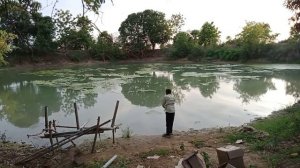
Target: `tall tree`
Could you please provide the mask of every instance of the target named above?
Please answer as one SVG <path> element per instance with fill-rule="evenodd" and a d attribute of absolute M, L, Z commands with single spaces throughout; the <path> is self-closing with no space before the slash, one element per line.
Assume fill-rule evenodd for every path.
<path fill-rule="evenodd" d="M 142 15 L 142 24 L 143 30 L 146 34 L 148 39 L 152 46 L 152 48 L 154 51 L 156 43 L 157 44 L 163 44 L 167 42 L 170 38 L 171 34 L 171 31 L 168 26 L 167 20 L 165 19 L 165 15 L 164 13 L 152 10 L 146 10 L 141 13 Z"/>
<path fill-rule="evenodd" d="M 176 35 L 181 29 L 185 22 L 185 19 L 182 14 L 178 13 L 180 14 L 174 14 L 170 16 L 172 17 L 168 20 L 169 28 L 170 26 L 172 36 Z"/>
<path fill-rule="evenodd" d="M 212 46 L 217 45 L 220 39 L 220 33 L 221 33 L 218 29 L 214 24 L 214 22 L 205 22 L 202 27 L 199 34 L 199 44 L 203 46 Z"/>
<path fill-rule="evenodd" d="M 241 47 L 242 46 L 244 52 L 243 55 L 244 59 L 255 58 L 263 56 L 263 47 L 267 44 L 274 42 L 274 41 L 278 35 L 279 34 L 272 34 L 272 31 L 269 25 L 270 24 L 259 22 L 247 22 L 245 26 L 243 28 L 242 32 L 238 34 L 236 38 Z"/>
<path fill-rule="evenodd" d="M 0 25 L 0 29 L 6 30 L 6 31 L 17 35 L 19 37 L 13 41 L 18 48 L 25 50 L 23 49 L 31 49 L 32 51 L 32 42 L 36 35 L 35 23 L 33 20 L 33 16 L 38 14 L 39 9 L 40 11 L 41 5 L 39 2 L 32 0 L 2 0 L 0 3 L 0 19 L 1 17 Z"/>
<path fill-rule="evenodd" d="M 284 5 L 289 9 L 293 11 L 294 11 L 294 15 L 295 16 L 291 17 L 291 21 L 293 22 L 294 27 L 297 32 L 300 32 L 300 0 L 285 0 Z"/>
<path fill-rule="evenodd" d="M 16 36 L 10 33 L 5 32 L 7 31 L 0 30 L 0 66 L 7 63 L 4 58 L 5 54 L 6 54 L 12 50 L 11 41 L 16 38 Z"/>
<path fill-rule="evenodd" d="M 174 50 L 172 54 L 172 56 L 176 58 L 180 58 L 188 56 L 191 52 L 191 48 L 193 47 L 193 42 L 192 38 L 190 34 L 185 32 L 180 32 L 174 37 L 174 41 L 173 44 Z"/>
<path fill-rule="evenodd" d="M 165 14 L 156 11 L 150 10 L 145 10 L 145 11 L 137 13 L 130 14 L 125 21 L 123 21 L 119 29 L 121 41 L 125 46 L 129 47 L 133 51 L 141 51 L 147 48 L 148 45 L 151 44 L 153 50 L 156 44 L 164 44 L 170 39 L 171 35 L 171 31 L 165 18 Z"/>

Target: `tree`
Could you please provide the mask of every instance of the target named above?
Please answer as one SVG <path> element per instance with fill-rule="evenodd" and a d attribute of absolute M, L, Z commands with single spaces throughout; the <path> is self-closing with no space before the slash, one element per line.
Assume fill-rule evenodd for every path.
<path fill-rule="evenodd" d="M 152 46 L 152 48 L 154 51 L 156 43 L 157 44 L 163 44 L 167 42 L 170 38 L 171 34 L 171 31 L 168 26 L 167 20 L 165 19 L 165 15 L 164 13 L 152 10 L 144 10 L 146 11 L 142 12 L 142 23 L 143 31 L 145 32 L 148 39 Z"/>
<path fill-rule="evenodd" d="M 168 21 L 169 29 L 170 27 L 172 36 L 177 34 L 181 29 L 181 28 L 184 24 L 185 23 L 185 19 L 182 14 L 178 13 L 180 14 L 173 14 L 169 20 Z"/>
<path fill-rule="evenodd" d="M 192 35 L 194 42 L 198 42 L 199 41 L 199 37 L 200 31 L 198 30 L 192 30 L 190 34 Z"/>
<path fill-rule="evenodd" d="M 300 32 L 300 0 L 285 0 L 284 5 L 289 9 L 293 11 L 294 11 L 294 15 L 295 16 L 291 17 L 291 21 L 293 22 L 295 30 L 298 32 Z"/>
<path fill-rule="evenodd" d="M 0 30 L 0 65 L 6 64 L 7 63 L 4 58 L 5 54 L 6 54 L 12 50 L 11 44 L 9 43 L 13 42 L 11 41 L 17 37 L 13 34 L 5 32 L 7 31 Z"/>
<path fill-rule="evenodd" d="M 159 12 L 152 10 L 145 10 L 145 11 L 128 15 L 127 20 L 123 21 L 119 29 L 121 42 L 123 43 L 125 48 L 129 49 L 131 51 L 141 53 L 151 44 L 153 50 L 156 44 L 164 44 L 169 40 L 171 35 L 171 31 L 165 18 L 165 13 Z"/>
<path fill-rule="evenodd" d="M 242 32 L 237 35 L 237 39 L 240 45 L 243 48 L 244 52 L 243 57 L 244 55 L 244 59 L 255 58 L 259 57 L 263 55 L 263 50 L 265 45 L 274 42 L 274 41 L 278 35 L 279 34 L 272 34 L 271 28 L 270 28 L 269 24 L 260 22 L 247 22 L 245 26 L 243 28 Z"/>
<path fill-rule="evenodd" d="M 34 48 L 39 51 L 44 51 L 42 52 L 50 51 L 54 50 L 56 47 L 54 42 L 53 41 L 55 34 L 55 25 L 51 17 L 47 16 L 44 17 L 39 14 L 38 14 L 33 17 L 33 18 L 36 24 L 35 27 L 36 31 L 36 35 L 34 43 Z"/>
<path fill-rule="evenodd" d="M 101 59 L 104 61 L 106 61 L 106 59 L 112 60 L 118 58 L 119 58 L 122 56 L 121 51 L 116 43 L 114 43 L 113 38 L 112 36 L 107 33 L 107 31 L 104 31 L 100 33 L 97 40 L 97 43 L 94 44 L 91 50 L 91 53 L 93 57 L 97 59 Z"/>
<path fill-rule="evenodd" d="M 212 46 L 217 45 L 218 41 L 219 43 L 220 36 L 220 32 L 216 26 L 215 27 L 214 22 L 208 23 L 210 22 L 205 22 L 202 27 L 199 34 L 199 44 L 206 47 L 207 46 Z"/>
<path fill-rule="evenodd" d="M 13 41 L 16 46 L 24 51 L 29 49 L 32 50 L 32 40 L 35 38 L 36 34 L 35 23 L 33 20 L 33 16 L 37 14 L 41 7 L 41 5 L 39 2 L 32 0 L 25 0 L 21 1 L 11 0 L 2 0 L 0 3 L 0 16 L 1 20 L 0 24 L 0 28 L 10 33 L 12 33 L 18 36 L 19 37 Z"/>
<path fill-rule="evenodd" d="M 179 58 L 185 57 L 189 55 L 191 51 L 192 46 L 193 48 L 193 43 L 192 38 L 190 34 L 185 32 L 180 32 L 174 37 L 174 41 L 173 46 L 174 50 L 172 54 L 174 57 Z"/>
<path fill-rule="evenodd" d="M 141 15 L 137 13 L 133 13 L 133 14 L 128 15 L 127 19 L 121 23 L 121 25 L 119 29 L 120 35 L 120 40 L 123 45 L 123 49 L 128 53 L 132 53 L 133 55 L 137 54 L 139 55 L 146 49 L 147 41 L 147 37 L 143 30 L 143 25 L 140 23 L 142 19 L 141 20 Z"/>
<path fill-rule="evenodd" d="M 63 48 L 64 49 L 71 49 L 76 50 L 85 49 L 85 50 L 90 48 L 93 42 L 93 39 L 90 33 L 93 29 L 91 23 L 91 21 L 87 18 L 89 17 L 78 15 L 77 17 L 73 17 L 71 13 L 68 11 L 58 10 L 55 15 L 55 22 L 57 29 L 57 34 L 59 47 Z"/>

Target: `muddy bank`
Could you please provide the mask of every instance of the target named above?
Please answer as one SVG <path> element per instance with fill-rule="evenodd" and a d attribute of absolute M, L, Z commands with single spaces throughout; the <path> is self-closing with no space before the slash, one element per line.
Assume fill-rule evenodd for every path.
<path fill-rule="evenodd" d="M 217 128 L 219 129 L 197 130 L 193 130 L 185 132 L 175 132 L 171 138 L 165 138 L 160 135 L 146 136 L 138 135 L 128 138 L 117 138 L 116 142 L 114 145 L 111 139 L 99 140 L 96 145 L 96 153 L 91 154 L 91 150 L 92 142 L 86 142 L 74 148 L 56 151 L 45 156 L 37 159 L 23 166 L 30 167 L 40 167 L 43 165 L 47 167 L 96 167 L 102 165 L 112 157 L 118 155 L 117 159 L 113 163 L 112 167 L 121 167 L 136 168 L 138 165 L 146 167 L 161 168 L 175 167 L 180 159 L 196 151 L 203 154 L 207 153 L 206 158 L 212 167 L 218 167 L 218 162 L 216 148 L 230 144 L 224 140 L 227 134 L 237 130 L 239 128 Z M 27 145 L 23 145 L 7 143 L 8 144 L 1 144 L 0 155 L 0 167 L 21 167 L 12 164 L 20 158 L 23 158 L 27 155 L 38 150 Z M 252 166 L 261 167 L 267 167 L 266 161 L 262 159 L 261 155 L 249 150 L 246 144 L 234 144 L 244 149 L 245 153 L 244 159 L 246 167 Z M 148 159 L 147 157 L 156 155 L 160 157 L 157 159 Z"/>

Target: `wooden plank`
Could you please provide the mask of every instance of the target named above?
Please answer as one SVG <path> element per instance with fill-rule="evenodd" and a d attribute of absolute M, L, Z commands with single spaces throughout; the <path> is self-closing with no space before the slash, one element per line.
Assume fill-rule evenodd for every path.
<path fill-rule="evenodd" d="M 52 121 L 49 121 L 49 136 L 51 147 L 53 145 L 52 132 Z"/>
<path fill-rule="evenodd" d="M 115 121 L 118 109 L 119 103 L 119 99 L 116 103 L 116 104 L 113 117 L 112 120 L 111 126 L 112 128 L 115 124 Z"/>
<path fill-rule="evenodd" d="M 79 122 L 78 113 L 77 105 L 78 104 L 74 103 L 75 115 L 76 122 L 76 126 L 79 131 L 80 127 L 79 124 L 80 126 Z"/>
<path fill-rule="evenodd" d="M 81 131 L 82 130 L 77 130 L 79 131 L 72 131 L 68 132 L 56 133 L 52 134 L 52 136 L 53 138 L 58 137 L 64 137 L 72 135 L 77 133 Z M 110 122 L 111 122 L 111 120 L 107 120 L 107 121 L 99 125 L 100 128 L 98 133 L 103 133 L 104 129 L 103 131 L 101 127 L 102 126 Z M 85 133 L 87 134 L 94 134 L 96 130 L 97 129 L 92 129 L 89 131 Z M 42 138 L 49 138 L 49 134 L 44 134 L 45 135 L 40 137 Z M 85 130 L 89 129 L 88 127 L 87 129 L 83 129 Z M 107 129 L 111 130 L 110 128 Z"/>
<path fill-rule="evenodd" d="M 100 118 L 98 115 L 97 124 L 97 125 L 95 133 L 94 140 L 91 152 L 92 153 L 96 152 L 95 151 L 95 147 L 97 136 L 98 130 L 99 132 L 99 126 Z"/>
<path fill-rule="evenodd" d="M 45 106 L 44 110 L 45 120 L 45 130 L 47 133 L 48 129 L 48 106 Z"/>
<path fill-rule="evenodd" d="M 119 104 L 119 100 L 118 102 L 117 100 L 114 113 L 112 120 L 111 127 L 113 128 L 115 125 L 115 121 L 116 117 Z M 113 140 L 113 145 L 115 142 L 115 129 L 112 130 Z"/>

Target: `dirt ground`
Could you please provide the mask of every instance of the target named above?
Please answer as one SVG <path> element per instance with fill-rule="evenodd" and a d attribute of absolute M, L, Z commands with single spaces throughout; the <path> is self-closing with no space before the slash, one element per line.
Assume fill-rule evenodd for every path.
<path fill-rule="evenodd" d="M 196 151 L 201 154 L 206 153 L 206 163 L 210 163 L 211 167 L 218 167 L 218 161 L 216 148 L 228 145 L 224 140 L 225 135 L 229 132 L 231 132 L 233 128 L 228 128 L 226 129 L 216 129 L 196 131 L 196 130 L 185 132 L 175 132 L 171 138 L 165 138 L 160 135 L 146 136 L 139 135 L 128 138 L 117 138 L 115 144 L 112 143 L 112 139 L 98 140 L 95 153 L 91 154 L 92 142 L 87 142 L 82 144 L 77 147 L 57 151 L 53 154 L 52 152 L 46 156 L 37 159 L 25 165 L 15 166 L 13 163 L 19 159 L 24 157 L 38 150 L 25 145 L 22 147 L 13 147 L 13 145 L 5 147 L 1 143 L 0 152 L 0 167 L 51 167 L 55 168 L 60 167 L 100 167 L 116 154 L 117 158 L 110 167 L 121 168 L 136 168 L 139 166 L 143 166 L 146 168 L 174 168 L 178 163 L 181 158 L 184 158 Z M 259 154 L 249 150 L 246 144 L 231 144 L 240 147 L 244 150 L 244 162 L 247 167 L 263 168 L 268 167 L 267 163 Z M 157 159 L 148 159 L 147 157 L 156 155 L 160 157 Z"/>

